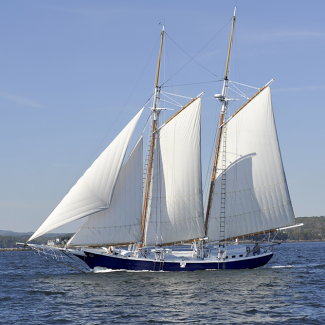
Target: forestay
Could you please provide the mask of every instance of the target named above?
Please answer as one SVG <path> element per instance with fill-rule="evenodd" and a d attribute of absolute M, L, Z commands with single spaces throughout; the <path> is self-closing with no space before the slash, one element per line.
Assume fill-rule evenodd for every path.
<path fill-rule="evenodd" d="M 203 235 L 203 218 L 201 163 L 201 98 L 199 98 L 182 111 L 159 130 L 157 134 L 154 152 L 152 172 L 148 201 L 148 206 L 146 216 L 145 245 L 165 244 L 193 239 Z"/>
<path fill-rule="evenodd" d="M 128 159 L 121 169 L 116 185 L 110 206 L 107 210 L 99 212 L 90 216 L 68 243 L 70 245 L 99 245 L 131 243 L 140 241 L 141 233 L 142 192 L 143 152 L 143 141 L 141 137 L 135 146 Z"/>
<path fill-rule="evenodd" d="M 31 237 L 29 241 L 42 235 L 56 228 L 81 218 L 95 213 L 99 211 L 107 209 L 109 207 L 116 183 L 124 158 L 129 142 L 139 118 L 143 110 L 143 107 L 137 114 L 104 151 L 72 188 L 50 215 L 39 228 Z"/>
<path fill-rule="evenodd" d="M 208 235 L 209 241 L 219 240 L 220 230 L 220 207 L 221 197 L 222 161 L 224 153 L 223 146 L 224 136 L 226 132 L 226 204 L 225 211 L 226 221 L 224 238 L 230 238 L 294 224 L 295 220 L 284 172 L 276 131 L 272 106 L 270 87 L 269 86 L 231 119 L 224 127 L 218 158 L 217 169 L 213 191 L 208 227 Z"/>

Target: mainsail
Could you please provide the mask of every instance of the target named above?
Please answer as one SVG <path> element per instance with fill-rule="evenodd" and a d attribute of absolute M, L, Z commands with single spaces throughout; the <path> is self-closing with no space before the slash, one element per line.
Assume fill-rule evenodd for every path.
<path fill-rule="evenodd" d="M 29 241 L 38 237 L 54 229 L 81 218 L 106 209 L 110 206 L 115 186 L 124 158 L 131 136 L 144 108 L 142 108 L 136 115 L 95 161 L 78 181 L 44 222 L 31 237 Z"/>
<path fill-rule="evenodd" d="M 149 193 L 146 217 L 145 240 L 145 245 L 165 244 L 193 239 L 202 236 L 204 232 L 203 227 L 204 218 L 203 213 L 202 183 L 201 166 L 201 98 L 196 100 L 158 130 L 155 145 L 150 189 Z"/>
<path fill-rule="evenodd" d="M 98 212 L 90 216 L 71 239 L 68 244 L 71 245 L 99 245 L 131 243 L 140 241 L 141 231 L 142 192 L 143 153 L 143 140 L 142 135 L 129 157 L 121 169 L 110 205 L 108 209 L 103 211 Z"/>
<path fill-rule="evenodd" d="M 220 209 L 222 188 L 221 183 L 223 167 L 222 160 L 226 157 L 225 216 L 225 232 L 223 238 L 232 238 L 294 224 L 295 220 L 283 167 L 274 120 L 270 88 L 267 87 L 224 125 L 222 137 L 220 144 L 224 143 L 224 139 L 226 135 L 226 145 L 220 145 L 216 176 L 215 176 L 207 234 L 210 242 L 220 240 Z"/>

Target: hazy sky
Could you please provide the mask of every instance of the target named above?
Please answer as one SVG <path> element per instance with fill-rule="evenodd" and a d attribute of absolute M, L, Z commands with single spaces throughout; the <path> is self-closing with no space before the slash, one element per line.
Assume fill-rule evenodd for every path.
<path fill-rule="evenodd" d="M 237 14 L 230 70 L 230 80 L 260 88 L 274 77 L 271 88 L 275 116 L 283 161 L 296 217 L 325 215 L 324 128 L 325 110 L 324 103 L 325 83 L 324 79 L 325 35 L 325 1 L 180 1 L 59 1 L 0 1 L 0 124 L 1 139 L 0 182 L 0 229 L 18 231 L 35 231 L 94 160 L 151 96 L 154 85 L 161 28 L 160 22 L 165 23 L 166 34 L 160 82 L 164 82 L 177 72 L 163 90 L 191 97 L 205 91 L 202 101 L 202 146 L 203 180 L 205 180 L 210 156 L 215 123 L 219 113 L 219 106 L 212 95 L 222 92 L 220 79 L 224 74 L 225 64 L 233 11 L 237 4 Z M 149 112 L 147 107 L 135 132 L 136 138 L 145 123 Z M 230 107 L 230 113 L 246 101 L 242 99 Z M 65 227 L 62 231 L 72 231 L 77 225 Z M 249 98 L 256 92 L 248 89 L 246 93 Z M 167 112 L 165 118 L 174 113 Z"/>

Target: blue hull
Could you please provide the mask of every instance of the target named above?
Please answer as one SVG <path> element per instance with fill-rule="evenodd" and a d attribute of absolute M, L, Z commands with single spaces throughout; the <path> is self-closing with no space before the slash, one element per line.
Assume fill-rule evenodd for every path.
<path fill-rule="evenodd" d="M 91 268 L 102 267 L 115 270 L 152 271 L 191 271 L 215 269 L 225 270 L 236 269 L 250 269 L 259 267 L 265 265 L 273 257 L 273 253 L 253 257 L 240 260 L 220 262 L 206 262 L 202 261 L 194 262 L 186 262 L 186 265 L 182 267 L 179 262 L 157 261 L 150 260 L 128 259 L 117 257 L 85 252 L 87 256 L 77 256 L 82 260 Z"/>

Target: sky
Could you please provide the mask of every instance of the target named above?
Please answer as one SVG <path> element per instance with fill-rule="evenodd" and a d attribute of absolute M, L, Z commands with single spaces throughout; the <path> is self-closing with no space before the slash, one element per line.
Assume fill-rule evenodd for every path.
<path fill-rule="evenodd" d="M 0 151 L 0 229 L 24 232 L 36 230 L 88 167 L 148 100 L 154 88 L 161 30 L 164 23 L 166 34 L 163 50 L 160 82 L 163 91 L 192 98 L 204 91 L 202 99 L 202 149 L 203 181 L 206 179 L 212 147 L 212 140 L 221 107 L 213 97 L 215 93 L 220 93 L 224 74 L 233 12 L 237 5 L 236 20 L 229 75 L 230 80 L 254 87 L 260 88 L 274 77 L 271 89 L 273 106 L 283 162 L 293 206 L 296 217 L 325 215 L 324 128 L 325 58 L 325 1 L 261 1 L 257 0 L 203 1 L 182 0 L 176 1 L 127 1 L 61 1 L 15 0 L 0 2 Z M 130 149 L 147 121 L 149 110 L 147 106 L 131 141 Z M 229 113 L 236 111 L 246 100 L 242 98 L 230 106 Z M 256 89 L 240 86 L 248 98 L 255 94 Z M 57 230 L 63 232 L 76 230 L 80 222 Z M 162 117 L 166 119 L 176 112 L 166 111 Z M 174 105 L 164 102 L 161 106 L 177 109 Z M 183 106 L 189 99 L 176 97 Z"/>

